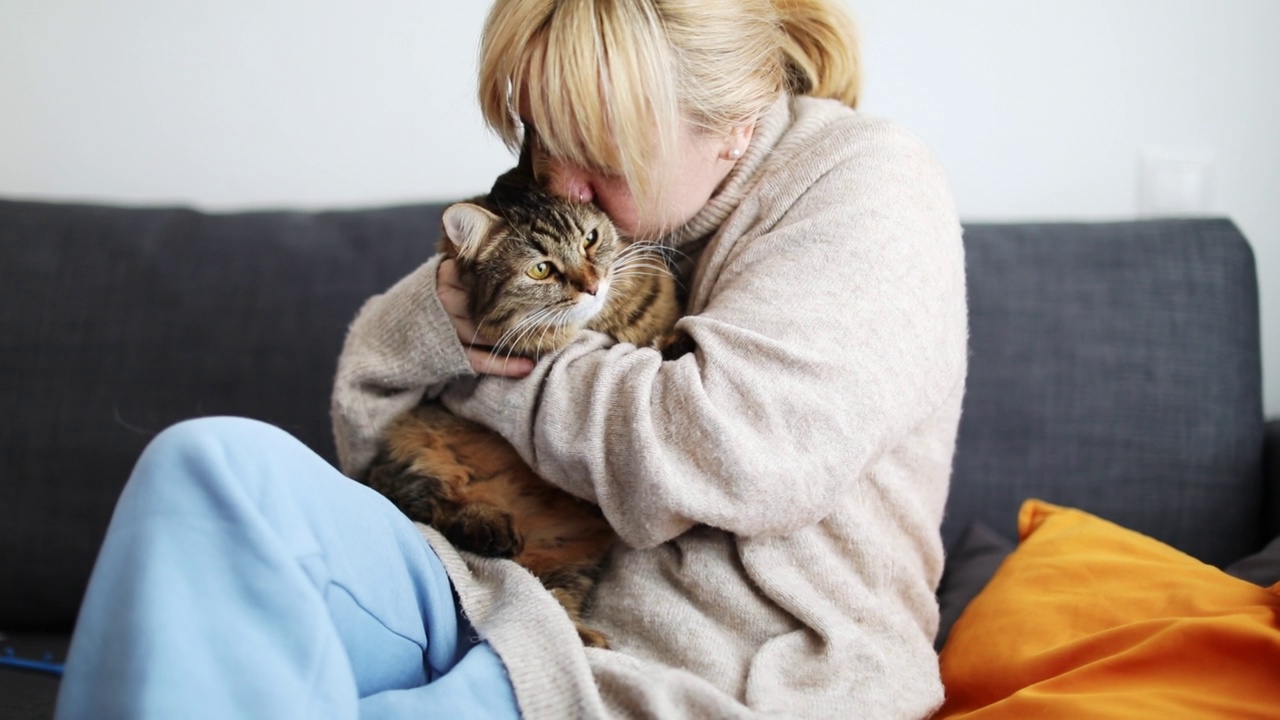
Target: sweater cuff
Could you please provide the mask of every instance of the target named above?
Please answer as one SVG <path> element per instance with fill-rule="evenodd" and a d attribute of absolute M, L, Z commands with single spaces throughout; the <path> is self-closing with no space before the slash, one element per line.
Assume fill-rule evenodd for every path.
<path fill-rule="evenodd" d="M 382 377 L 368 378 L 391 388 L 425 387 L 439 384 L 454 378 L 473 374 L 467 355 L 437 294 L 436 274 L 443 256 L 437 255 L 398 282 L 383 294 L 371 300 L 357 321 L 359 334 L 366 338 L 367 346 L 385 349 L 378 356 L 378 363 L 387 363 L 379 369 Z"/>

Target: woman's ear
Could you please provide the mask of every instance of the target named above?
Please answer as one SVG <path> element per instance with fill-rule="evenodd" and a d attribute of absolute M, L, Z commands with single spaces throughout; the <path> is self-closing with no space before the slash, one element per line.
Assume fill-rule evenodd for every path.
<path fill-rule="evenodd" d="M 471 260 L 477 256 L 484 241 L 492 232 L 499 220 L 497 216 L 480 206 L 470 203 L 457 203 L 446 208 L 443 214 L 443 223 L 446 234 L 460 259 Z"/>
<path fill-rule="evenodd" d="M 720 155 L 722 159 L 733 161 L 740 159 L 745 153 L 753 136 L 755 125 L 754 121 L 731 128 L 726 138 L 725 146 Z"/>

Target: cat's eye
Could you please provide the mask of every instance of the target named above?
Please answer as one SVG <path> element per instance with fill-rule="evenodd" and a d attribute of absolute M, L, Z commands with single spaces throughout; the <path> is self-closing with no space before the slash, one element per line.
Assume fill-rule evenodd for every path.
<path fill-rule="evenodd" d="M 589 248 L 596 244 L 598 237 L 598 230 L 593 229 L 584 237 L 582 245 L 584 249 Z"/>
<path fill-rule="evenodd" d="M 545 280 L 551 273 L 552 267 L 550 263 L 544 261 L 531 266 L 527 271 L 527 275 L 533 279 L 538 280 Z"/>

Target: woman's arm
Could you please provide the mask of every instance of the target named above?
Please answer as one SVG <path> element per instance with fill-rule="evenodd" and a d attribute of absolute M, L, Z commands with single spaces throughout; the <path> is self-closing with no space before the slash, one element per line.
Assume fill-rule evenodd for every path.
<path fill-rule="evenodd" d="M 753 217 L 736 243 L 712 243 L 694 290 L 695 315 L 684 318 L 679 327 L 696 342 L 697 352 L 665 363 L 657 352 L 589 337 L 574 344 L 522 380 L 486 379 L 446 393 L 442 399 L 456 412 L 491 426 L 508 438 L 540 474 L 573 493 L 598 503 L 621 536 L 634 547 L 655 546 L 700 523 L 746 536 L 787 532 L 825 517 L 843 484 L 856 480 L 877 457 L 953 395 L 965 376 L 967 325 L 960 226 L 943 176 L 929 151 L 904 133 L 892 132 L 888 139 L 835 165 L 774 219 L 764 188 L 746 200 L 760 205 L 738 209 Z"/>
<path fill-rule="evenodd" d="M 358 477 L 372 460 L 378 440 L 387 424 L 398 414 L 416 405 L 426 393 L 437 393 L 447 380 L 472 374 L 467 354 L 437 296 L 437 270 L 443 257 L 437 255 L 382 294 L 369 298 L 359 312 L 348 332 L 339 360 L 331 402 L 332 422 L 340 467 L 347 476 Z"/>

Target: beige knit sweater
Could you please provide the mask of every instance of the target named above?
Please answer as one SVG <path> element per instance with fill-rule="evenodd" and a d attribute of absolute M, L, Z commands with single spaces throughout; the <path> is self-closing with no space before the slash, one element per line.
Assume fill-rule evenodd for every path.
<path fill-rule="evenodd" d="M 899 128 L 824 100 L 781 98 L 761 120 L 746 154 L 709 205 L 667 241 L 690 255 L 689 306 L 680 324 L 698 350 L 675 361 L 592 333 L 541 362 L 527 379 L 474 378 L 435 293 L 436 259 L 428 262 L 361 309 L 341 355 L 333 401 L 335 433 L 344 472 L 357 475 L 372 457 L 376 437 L 391 417 L 427 396 L 439 396 L 453 411 L 501 431 L 543 477 L 601 507 L 622 539 L 598 588 L 592 623 L 610 636 L 615 650 L 583 649 L 559 605 L 519 565 L 458 552 L 429 527 L 422 532 L 442 558 L 471 622 L 504 659 L 525 718 L 607 717 L 922 717 L 941 704 L 942 688 L 931 642 L 938 622 L 934 590 L 944 562 L 940 532 L 966 373 L 967 321 L 961 230 L 943 172 L 926 146 Z"/>

